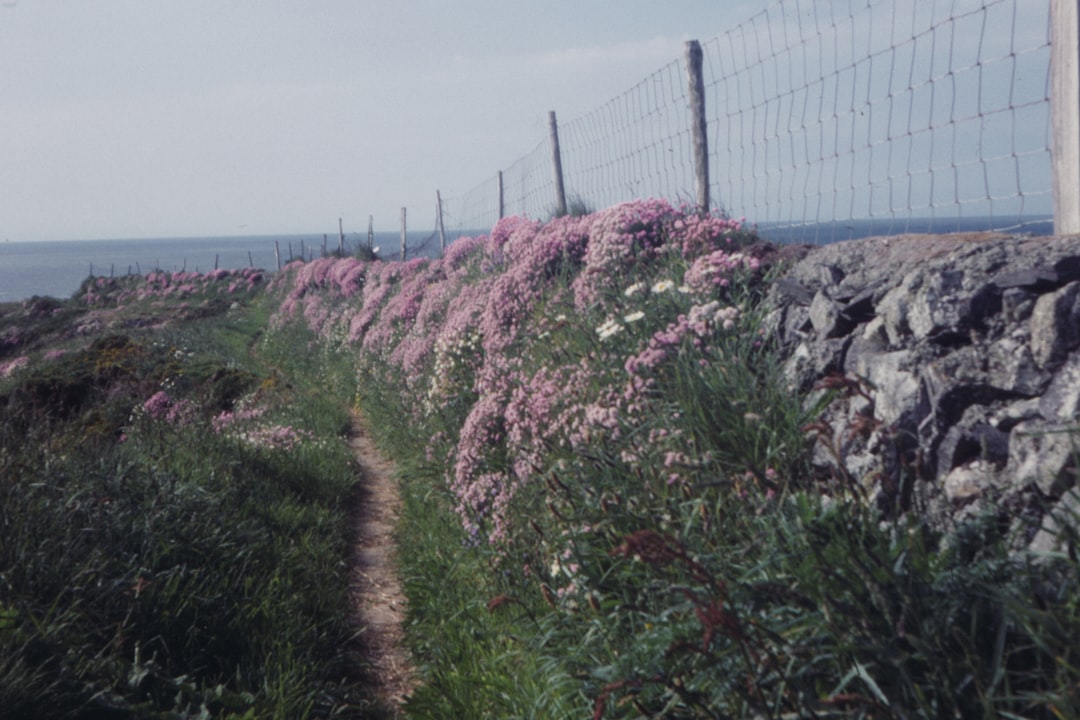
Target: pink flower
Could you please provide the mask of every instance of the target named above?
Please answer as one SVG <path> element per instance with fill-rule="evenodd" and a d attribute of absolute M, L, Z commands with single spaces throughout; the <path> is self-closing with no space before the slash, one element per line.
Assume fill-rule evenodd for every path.
<path fill-rule="evenodd" d="M 144 411 L 152 418 L 157 419 L 162 419 L 172 406 L 172 401 L 168 394 L 163 390 L 157 392 L 145 401 L 142 406 Z"/>

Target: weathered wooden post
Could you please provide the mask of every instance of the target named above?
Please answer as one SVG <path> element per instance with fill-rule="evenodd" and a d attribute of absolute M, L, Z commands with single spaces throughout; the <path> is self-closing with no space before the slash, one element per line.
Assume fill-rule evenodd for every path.
<path fill-rule="evenodd" d="M 437 199 L 436 214 L 437 228 L 440 240 L 440 254 L 444 254 L 446 245 L 443 218 L 441 195 L 440 191 L 438 189 L 436 192 Z"/>
<path fill-rule="evenodd" d="M 1050 10 L 1051 56 L 1050 104 L 1051 108 L 1054 226 L 1054 233 L 1058 235 L 1080 234 L 1080 7 L 1080 0 L 1051 0 Z"/>
<path fill-rule="evenodd" d="M 688 83 L 689 114 L 691 127 L 693 162 L 695 174 L 696 202 L 698 212 L 703 214 L 710 210 L 707 129 L 705 103 L 703 69 L 703 53 L 700 43 L 694 39 L 685 43 L 685 55 Z"/>
<path fill-rule="evenodd" d="M 407 254 L 406 231 L 406 207 L 401 207 L 401 233 L 400 237 L 401 245 L 401 260 L 404 261 L 407 259 L 406 252 Z"/>
<path fill-rule="evenodd" d="M 370 251 L 373 247 L 373 240 L 374 236 L 373 227 L 373 215 L 369 215 L 368 232 L 367 236 L 368 248 Z"/>
<path fill-rule="evenodd" d="M 281 269 L 280 249 L 279 242 L 275 239 L 275 252 L 276 266 L 278 271 L 282 270 Z"/>
<path fill-rule="evenodd" d="M 344 255 L 344 237 L 342 220 L 339 216 L 339 255 Z"/>
<path fill-rule="evenodd" d="M 503 173 L 500 169 L 497 174 L 498 194 L 498 219 L 502 219 L 505 213 L 504 190 Z"/>
<path fill-rule="evenodd" d="M 563 175 L 556 117 L 555 111 L 549 111 L 549 127 L 553 176 L 555 187 L 556 215 L 561 217 L 568 214 Z"/>

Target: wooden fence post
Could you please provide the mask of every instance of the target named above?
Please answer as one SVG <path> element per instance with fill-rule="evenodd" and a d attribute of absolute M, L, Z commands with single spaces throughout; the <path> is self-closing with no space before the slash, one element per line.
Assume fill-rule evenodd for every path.
<path fill-rule="evenodd" d="M 710 210 L 707 128 L 705 105 L 703 66 L 703 53 L 700 43 L 694 39 L 685 43 L 685 55 L 688 83 L 688 93 L 696 192 L 696 201 L 698 212 L 704 214 Z"/>
<path fill-rule="evenodd" d="M 343 229 L 342 218 L 339 217 L 339 255 L 344 255 L 344 236 Z"/>
<path fill-rule="evenodd" d="M 500 169 L 497 174 L 498 192 L 498 219 L 502 219 L 504 217 L 505 209 L 504 192 L 503 173 Z"/>
<path fill-rule="evenodd" d="M 406 236 L 406 207 L 401 207 L 401 259 L 403 262 L 407 259 L 406 255 L 407 251 Z"/>
<path fill-rule="evenodd" d="M 556 115 L 555 111 L 549 111 L 549 128 L 552 160 L 553 177 L 555 186 L 556 216 L 565 216 L 568 212 L 564 185 Z"/>
<path fill-rule="evenodd" d="M 368 232 L 368 248 L 370 251 L 373 247 L 373 240 L 374 236 L 373 227 L 373 215 L 369 215 Z"/>
<path fill-rule="evenodd" d="M 444 254 L 446 245 L 443 218 L 441 195 L 440 191 L 438 189 L 436 192 L 437 199 L 436 214 L 437 228 L 440 240 L 440 254 Z"/>
<path fill-rule="evenodd" d="M 1080 19 L 1079 0 L 1051 0 L 1050 10 L 1051 56 L 1050 104 L 1051 108 L 1054 226 L 1054 233 L 1058 235 L 1080 234 Z"/>

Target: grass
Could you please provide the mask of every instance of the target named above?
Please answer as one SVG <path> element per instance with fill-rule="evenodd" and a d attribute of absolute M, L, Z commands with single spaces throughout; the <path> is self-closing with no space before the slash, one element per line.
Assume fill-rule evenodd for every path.
<path fill-rule="evenodd" d="M 202 292 L 177 300 L 149 298 L 116 308 L 106 296 L 94 310 L 71 301 L 58 305 L 70 328 L 96 314 L 101 331 L 64 335 L 60 325 L 36 331 L 35 308 L 6 307 L 4 317 L 26 340 L 17 349 L 40 358 L 0 383 L 0 702 L 4 717 L 111 718 L 293 718 L 367 715 L 374 706 L 364 684 L 348 609 L 346 561 L 350 534 L 346 513 L 356 474 L 343 434 L 348 404 L 317 391 L 317 379 L 279 362 L 291 349 L 260 340 L 269 310 L 257 292 L 234 292 L 228 302 L 217 301 L 226 289 L 209 282 Z M 221 416 L 255 408 L 251 418 L 222 427 Z M 66 351 L 46 360 L 44 354 L 59 347 Z M 154 317 L 151 330 L 138 319 Z"/>

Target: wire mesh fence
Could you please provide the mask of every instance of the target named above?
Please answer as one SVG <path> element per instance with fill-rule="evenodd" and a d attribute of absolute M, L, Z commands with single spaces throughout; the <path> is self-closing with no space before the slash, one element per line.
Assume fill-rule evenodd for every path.
<path fill-rule="evenodd" d="M 567 192 L 579 202 L 593 208 L 605 207 L 630 199 L 646 197 L 680 198 L 691 201 L 694 193 L 686 80 L 680 61 L 673 61 L 654 73 L 630 90 L 587 114 L 559 127 Z"/>
<path fill-rule="evenodd" d="M 1048 2 L 1040 0 L 882 0 L 851 2 L 796 1 L 778 3 L 704 45 L 713 176 L 720 206 L 730 213 L 775 226 L 842 225 L 853 219 L 887 219 L 903 230 L 948 227 L 948 220 L 983 217 L 988 227 L 1010 227 L 1050 213 L 1050 170 Z"/>
<path fill-rule="evenodd" d="M 951 229 L 1013 229 L 1047 222 L 1052 212 L 1050 100 L 1050 0 L 778 0 L 750 19 L 703 43 L 709 176 L 713 208 L 783 233 L 789 239 L 826 241 L 843 238 L 858 222 L 871 222 L 884 231 L 945 231 Z M 675 59 L 623 94 L 558 128 L 565 185 L 571 207 L 596 209 L 634 198 L 663 197 L 677 203 L 695 198 L 686 67 Z M 487 229 L 504 213 L 549 218 L 556 206 L 548 139 L 504 170 L 501 204 L 498 183 L 488 179 L 461 197 L 448 199 L 448 228 Z"/>

